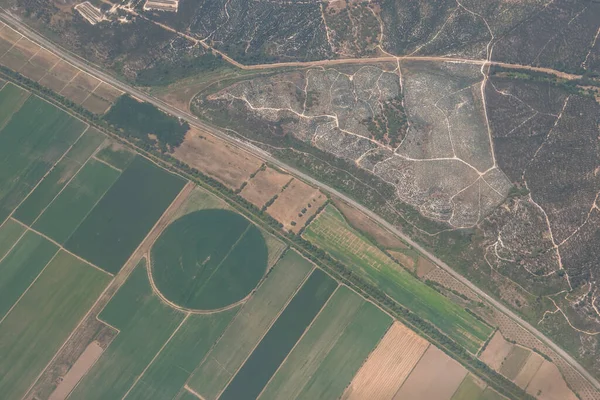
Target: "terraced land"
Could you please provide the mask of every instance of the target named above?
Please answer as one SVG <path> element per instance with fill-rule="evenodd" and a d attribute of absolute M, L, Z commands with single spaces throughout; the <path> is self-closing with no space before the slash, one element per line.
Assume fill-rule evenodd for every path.
<path fill-rule="evenodd" d="M 337 282 L 317 268 L 294 297 L 226 388 L 219 398 L 224 400 L 244 398 L 256 398 L 308 326 L 337 287 Z"/>
<path fill-rule="evenodd" d="M 0 392 L 3 398 L 10 399 L 22 397 L 32 382 L 40 373 L 107 285 L 110 279 L 108 275 L 86 264 L 62 250 L 52 260 L 29 289 L 0 324 L 0 370 Z"/>
<path fill-rule="evenodd" d="M 158 219 L 183 187 L 185 183 L 183 179 L 170 173 L 138 155 L 102 198 L 65 244 L 66 248 L 111 273 L 117 273 L 134 250 L 141 242 Z"/>
<path fill-rule="evenodd" d="M 207 400 L 216 399 L 227 384 L 248 357 L 280 313 L 314 267 L 312 264 L 293 251 L 288 251 L 280 260 L 270 272 L 254 294 L 242 308 L 220 339 L 188 381 L 189 386 Z"/>
<path fill-rule="evenodd" d="M 492 331 L 491 327 L 480 321 L 453 302 L 414 277 L 375 246 L 359 233 L 352 229 L 337 209 L 329 204 L 325 209 L 304 231 L 303 237 L 329 253 L 353 271 L 381 289 L 400 304 L 432 323 L 472 353 L 476 353 Z"/>
<path fill-rule="evenodd" d="M 120 176 L 120 172 L 98 161 L 90 160 L 85 165 L 48 207 L 34 224 L 33 228 L 43 233 L 57 242 L 63 244 L 67 241 L 93 208 Z"/>
<path fill-rule="evenodd" d="M 86 125 L 73 117 L 36 96 L 31 95 L 12 115 L 9 120 L 0 132 L 0 191 L 0 223 L 2 223 L 21 202 L 38 182 L 61 157 L 86 129 Z M 10 90 L 11 86 L 6 86 L 0 93 L 0 97 L 5 90 Z"/>
<path fill-rule="evenodd" d="M 99 319 L 105 322 L 120 332 L 95 365 L 82 380 L 73 392 L 69 399 L 114 399 L 121 398 L 125 395 L 172 334 L 184 320 L 185 315 L 163 303 L 152 291 L 146 270 L 146 262 L 142 260 L 119 290 L 99 315 Z"/>
<path fill-rule="evenodd" d="M 103 134 L 93 128 L 88 128 L 84 134 L 52 169 L 29 196 L 23 201 L 13 215 L 16 219 L 30 226 L 37 219 L 46 208 L 80 170 L 98 147 L 106 138 Z"/>

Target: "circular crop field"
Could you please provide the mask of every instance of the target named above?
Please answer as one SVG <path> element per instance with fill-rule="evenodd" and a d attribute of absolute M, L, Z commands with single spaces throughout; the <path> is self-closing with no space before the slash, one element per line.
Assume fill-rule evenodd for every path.
<path fill-rule="evenodd" d="M 268 252 L 263 235 L 257 227 L 239 214 L 228 210 L 213 209 L 194 212 L 184 216 L 170 224 L 156 241 L 151 251 L 151 272 L 155 285 L 165 298 L 181 307 L 198 310 L 210 310 L 222 308 L 242 300 L 254 289 L 266 271 Z"/>

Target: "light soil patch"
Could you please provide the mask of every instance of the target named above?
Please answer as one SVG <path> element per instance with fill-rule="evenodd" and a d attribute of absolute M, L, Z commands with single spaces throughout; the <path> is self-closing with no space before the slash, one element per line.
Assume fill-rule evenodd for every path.
<path fill-rule="evenodd" d="M 397 321 L 389 330 L 354 378 L 341 399 L 355 400 L 370 399 L 391 399 L 404 382 L 427 349 L 429 345 L 427 341 Z"/>
<path fill-rule="evenodd" d="M 389 249 L 408 249 L 407 245 L 393 234 L 382 227 L 361 211 L 349 205 L 340 199 L 334 198 L 333 201 L 334 205 L 340 210 L 349 223 L 356 229 L 367 235 L 381 245 Z"/>
<path fill-rule="evenodd" d="M 261 167 L 262 163 L 259 159 L 240 149 L 224 142 L 208 133 L 199 130 L 195 128 L 191 128 L 187 133 L 183 144 L 175 150 L 174 156 L 187 164 L 216 179 L 231 189 L 237 189 L 245 182 Z"/>
<path fill-rule="evenodd" d="M 541 366 L 544 360 L 538 353 L 532 352 L 530 356 L 514 380 L 514 383 L 521 388 L 525 389 L 530 382 Z"/>
<path fill-rule="evenodd" d="M 45 49 L 41 49 L 30 61 L 33 63 L 42 67 L 47 71 L 49 70 L 60 61 L 60 58 L 49 51 Z"/>
<path fill-rule="evenodd" d="M 511 380 L 515 379 L 525 364 L 527 360 L 531 354 L 530 350 L 520 346 L 515 345 L 503 363 L 501 368 L 500 373 L 506 377 Z"/>
<path fill-rule="evenodd" d="M 419 257 L 417 264 L 416 272 L 418 277 L 421 278 L 423 277 L 433 270 L 437 268 L 431 261 L 424 257 Z"/>
<path fill-rule="evenodd" d="M 81 379 L 87 372 L 92 367 L 102 354 L 104 350 L 99 344 L 98 342 L 94 341 L 89 345 L 73 365 L 67 374 L 62 378 L 55 391 L 50 395 L 49 400 L 65 400 L 67 397 Z"/>
<path fill-rule="evenodd" d="M 40 66 L 31 62 L 27 62 L 18 72 L 32 80 L 38 82 L 47 72 L 47 70 Z"/>
<path fill-rule="evenodd" d="M 18 71 L 27 63 L 29 57 L 24 54 L 19 48 L 13 47 L 2 57 L 1 62 L 3 65 L 13 70 Z"/>
<path fill-rule="evenodd" d="M 92 93 L 81 105 L 89 111 L 98 115 L 104 114 L 110 107 L 113 104 L 104 99 L 99 97 Z"/>
<path fill-rule="evenodd" d="M 0 38 L 5 40 L 11 44 L 15 44 L 18 40 L 22 38 L 22 35 L 7 26 L 0 30 Z"/>
<path fill-rule="evenodd" d="M 40 46 L 28 39 L 24 37 L 15 44 L 15 48 L 18 48 L 29 59 L 35 55 L 41 48 Z"/>
<path fill-rule="evenodd" d="M 390 255 L 406 268 L 412 271 L 414 271 L 415 265 L 415 260 L 410 256 L 401 252 L 395 251 L 389 251 Z"/>
<path fill-rule="evenodd" d="M 509 342 L 505 340 L 500 331 L 497 331 L 492 338 L 483 352 L 479 357 L 481 361 L 482 361 L 493 369 L 499 371 L 504 361 L 509 354 L 513 350 L 514 345 Z"/>
<path fill-rule="evenodd" d="M 63 60 L 56 64 L 50 73 L 60 79 L 66 82 L 70 82 L 80 70 Z"/>
<path fill-rule="evenodd" d="M 94 90 L 94 94 L 112 103 L 120 96 L 124 93 L 113 86 L 103 82 Z"/>
<path fill-rule="evenodd" d="M 72 80 L 72 83 L 88 91 L 93 91 L 100 84 L 100 80 L 82 71 Z"/>
<path fill-rule="evenodd" d="M 544 360 L 542 364 L 527 387 L 526 391 L 540 400 L 577 400 L 576 396 L 568 387 L 563 377 L 557 367 L 553 364 L 545 360 Z"/>
<path fill-rule="evenodd" d="M 274 218 L 282 224 L 286 230 L 298 233 L 310 217 L 315 214 L 320 207 L 327 201 L 327 197 L 317 189 L 295 178 L 279 196 L 272 205 L 268 207 L 267 212 Z"/>
<path fill-rule="evenodd" d="M 77 104 L 80 105 L 87 99 L 90 94 L 90 92 L 78 86 L 72 82 L 67 84 L 65 88 L 59 93 Z"/>
<path fill-rule="evenodd" d="M 261 208 L 271 199 L 277 194 L 280 193 L 285 184 L 289 182 L 292 178 L 290 175 L 278 172 L 274 169 L 267 167 L 266 169 L 258 172 L 248 183 L 241 192 L 241 196 L 259 208 Z"/>
<path fill-rule="evenodd" d="M 451 358 L 436 347 L 431 345 L 423 356 L 407 379 L 394 397 L 394 400 L 429 400 L 433 399 L 440 400 L 447 400 L 451 398 L 463 380 L 467 373 L 466 369 L 456 361 Z"/>

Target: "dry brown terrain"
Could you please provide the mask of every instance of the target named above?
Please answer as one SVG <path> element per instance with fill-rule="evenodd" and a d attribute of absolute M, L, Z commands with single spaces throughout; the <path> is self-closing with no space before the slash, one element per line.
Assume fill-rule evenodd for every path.
<path fill-rule="evenodd" d="M 577 398 L 573 392 L 567 386 L 560 372 L 556 366 L 548 361 L 544 360 L 537 372 L 527 387 L 526 391 L 540 400 L 577 400 Z"/>
<path fill-rule="evenodd" d="M 416 366 L 413 371 L 395 395 L 393 400 L 429 400 L 433 399 L 440 400 L 446 400 L 450 399 L 468 372 L 465 368 L 436 347 L 431 345 Z"/>
<path fill-rule="evenodd" d="M 279 196 L 272 205 L 267 208 L 267 212 L 278 221 L 283 224 L 284 229 L 296 233 L 305 225 L 307 220 L 326 202 L 327 198 L 324 194 L 317 189 L 295 178 L 293 180 Z"/>
<path fill-rule="evenodd" d="M 409 247 L 406 244 L 390 232 L 382 227 L 363 213 L 339 199 L 335 198 L 334 197 L 333 202 L 335 205 L 354 228 L 367 234 L 378 243 L 383 246 L 390 249 L 405 249 Z"/>
<path fill-rule="evenodd" d="M 420 256 L 417 262 L 417 267 L 416 272 L 418 277 L 421 278 L 428 274 L 431 271 L 435 269 L 439 269 L 434 263 L 424 257 Z"/>
<path fill-rule="evenodd" d="M 497 371 L 499 370 L 504 360 L 508 355 L 513 348 L 513 344 L 505 340 L 500 331 L 496 331 L 496 332 L 479 358 L 485 363 L 493 369 Z"/>
<path fill-rule="evenodd" d="M 259 208 L 261 208 L 271 199 L 276 195 L 280 193 L 285 184 L 287 184 L 292 178 L 290 175 L 278 172 L 277 170 L 267 167 L 266 169 L 258 172 L 248 183 L 241 192 L 241 196 Z"/>
<path fill-rule="evenodd" d="M 532 352 L 530 356 L 521 370 L 513 382 L 523 389 L 525 389 L 539 369 L 542 364 L 544 360 L 538 353 Z"/>
<path fill-rule="evenodd" d="M 354 378 L 341 399 L 357 400 L 368 399 L 391 399 L 395 394 L 424 354 L 429 345 L 427 341 L 397 321 L 388 331 L 378 346 L 371 354 Z"/>
<path fill-rule="evenodd" d="M 389 251 L 390 255 L 394 258 L 400 263 L 408 269 L 414 271 L 415 269 L 415 262 L 413 258 L 403 253 L 396 251 Z"/>
<path fill-rule="evenodd" d="M 234 190 L 240 188 L 242 184 L 248 180 L 252 174 L 256 172 L 262 165 L 262 161 L 248 153 L 221 140 L 206 132 L 202 132 L 196 128 L 191 128 L 187 133 L 183 144 L 175 150 L 174 156 L 189 165 L 216 179 L 228 187 Z"/>
<path fill-rule="evenodd" d="M 77 360 L 73 366 L 69 371 L 62 379 L 53 393 L 50 395 L 49 400 L 64 400 L 74 388 L 80 380 L 95 363 L 100 357 L 104 350 L 99 344 L 98 342 L 94 341 L 89 345 Z"/>

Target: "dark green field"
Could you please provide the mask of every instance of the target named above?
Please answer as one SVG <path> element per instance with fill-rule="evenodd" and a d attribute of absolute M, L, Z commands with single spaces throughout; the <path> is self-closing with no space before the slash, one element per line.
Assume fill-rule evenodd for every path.
<path fill-rule="evenodd" d="M 17 222 L 13 220 L 7 220 L 4 224 L 0 226 L 0 260 L 9 252 L 11 248 L 17 241 L 25 231 L 26 228 Z"/>
<path fill-rule="evenodd" d="M 243 398 L 256 398 L 260 393 L 305 330 L 329 298 L 337 286 L 337 283 L 322 271 L 317 269 L 311 275 L 261 341 L 257 347 L 220 396 L 219 400 L 235 400 Z"/>
<path fill-rule="evenodd" d="M 77 139 L 85 129 L 85 124 L 52 105 L 35 96 L 30 96 L 20 109 L 14 114 L 12 118 L 0 132 L 0 224 L 4 220 L 46 173 Z"/>
<path fill-rule="evenodd" d="M 69 398 L 87 400 L 105 400 L 122 398 L 183 320 L 184 314 L 166 305 L 152 292 L 143 259 L 99 315 L 99 319 L 120 330 L 117 336 L 93 367 L 85 376 Z"/>
<path fill-rule="evenodd" d="M 152 248 L 152 272 L 155 284 L 164 296 L 171 301 L 185 308 L 207 310 L 221 308 L 234 303 L 244 298 L 252 291 L 266 271 L 268 253 L 264 238 L 257 227 L 241 215 L 231 211 L 219 209 L 197 211 L 186 215 L 171 224 L 161 235 Z"/>
<path fill-rule="evenodd" d="M 137 383 L 126 398 L 132 400 L 173 399 L 185 384 L 191 373 L 195 370 L 218 339 L 239 310 L 239 306 L 232 309 L 213 314 L 202 314 L 190 315 L 183 325 Z"/>
<path fill-rule="evenodd" d="M 66 243 L 65 247 L 107 271 L 116 274 L 183 187 L 185 183 L 183 179 L 170 173 L 141 157 L 137 156 L 74 233 Z"/>
<path fill-rule="evenodd" d="M 120 172 L 98 161 L 92 159 L 85 165 L 61 193 L 48 207 L 37 221 L 33 227 L 59 243 L 65 243 L 98 202 L 120 176 Z"/>
<path fill-rule="evenodd" d="M 19 298 L 53 257 L 58 249 L 54 244 L 36 233 L 28 231 L 0 263 L 0 319 L 2 319 Z"/>
<path fill-rule="evenodd" d="M 56 164 L 52 170 L 18 208 L 13 215 L 15 218 L 30 226 L 35 220 L 60 192 L 87 160 L 101 143 L 105 140 L 105 136 L 93 128 L 89 128 L 86 132 L 72 147 L 61 161 Z"/>

